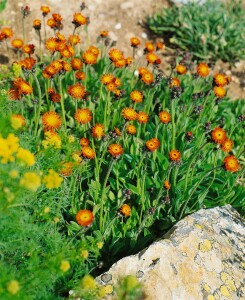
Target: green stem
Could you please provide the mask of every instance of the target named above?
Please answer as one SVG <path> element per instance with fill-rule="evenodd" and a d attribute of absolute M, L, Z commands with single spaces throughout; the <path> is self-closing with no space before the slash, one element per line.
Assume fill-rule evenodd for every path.
<path fill-rule="evenodd" d="M 26 42 L 25 28 L 25 23 L 24 25 L 25 19 L 22 15 L 22 24 L 23 38 L 24 46 Z"/>
<path fill-rule="evenodd" d="M 34 134 L 36 137 L 37 133 L 38 127 L 40 117 L 41 107 L 42 101 L 42 97 L 40 85 L 38 79 L 34 73 L 33 76 L 37 85 L 38 91 L 38 97 L 39 101 L 38 102 L 38 106 L 37 113 L 35 117 L 35 127 Z"/>
<path fill-rule="evenodd" d="M 175 113 L 174 100 L 172 100 L 171 103 L 171 115 L 172 131 L 172 150 L 176 149 L 175 148 L 175 122 L 174 117 L 175 119 Z"/>
<path fill-rule="evenodd" d="M 59 90 L 61 98 L 60 101 L 62 113 L 62 117 L 65 128 L 65 129 L 67 128 L 65 114 L 64 100 L 63 96 L 62 85 L 62 78 L 63 77 L 59 76 Z"/>
<path fill-rule="evenodd" d="M 104 206 L 104 202 L 106 187 L 107 182 L 112 169 L 114 164 L 116 160 L 111 160 L 109 167 L 106 174 L 102 190 L 101 202 L 100 213 L 100 231 L 103 232 L 104 224 L 103 216 Z"/>

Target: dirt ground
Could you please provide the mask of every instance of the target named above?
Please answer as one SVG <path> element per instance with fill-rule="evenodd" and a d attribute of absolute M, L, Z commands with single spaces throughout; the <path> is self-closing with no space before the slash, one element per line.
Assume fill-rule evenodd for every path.
<path fill-rule="evenodd" d="M 82 12 L 85 16 L 90 18 L 90 23 L 88 28 L 91 44 L 95 43 L 98 36 L 101 30 L 109 30 L 111 39 L 117 41 L 117 47 L 127 55 L 132 55 L 132 49 L 129 41 L 131 37 L 136 36 L 140 38 L 143 46 L 146 41 L 150 40 L 154 41 L 155 37 L 144 26 L 145 17 L 171 5 L 170 1 L 166 0 L 109 0 L 105 1 L 101 0 L 91 0 L 86 2 L 87 8 Z M 72 0 L 69 1 L 65 0 L 25 0 L 21 1 L 15 0 L 8 0 L 6 9 L 0 15 L 0 21 L 5 26 L 11 26 L 14 30 L 16 37 L 22 38 L 21 7 L 28 5 L 32 13 L 26 19 L 25 27 L 26 35 L 26 41 L 38 45 L 38 39 L 34 29 L 32 27 L 32 21 L 37 18 L 42 19 L 40 8 L 41 5 L 49 5 L 52 13 L 60 13 L 63 18 L 65 26 L 62 33 L 66 36 L 72 34 L 73 28 L 72 17 L 75 12 L 79 12 L 82 1 Z M 240 61 L 233 67 L 221 62 L 216 63 L 215 70 L 224 72 L 232 76 L 232 82 L 229 89 L 229 95 L 232 99 L 245 98 L 245 61 Z M 161 58 L 163 62 L 163 67 L 165 70 L 169 68 L 169 64 L 173 59 L 175 50 L 167 47 Z M 3 44 L 0 50 L 0 63 L 8 63 L 7 57 L 13 57 L 11 53 L 7 53 Z M 86 36 L 83 29 L 79 29 L 75 32 L 81 35 L 81 40 L 86 40 Z M 143 51 L 143 47 L 137 51 L 138 56 L 142 55 Z M 48 32 L 51 36 L 52 33 L 48 28 Z"/>

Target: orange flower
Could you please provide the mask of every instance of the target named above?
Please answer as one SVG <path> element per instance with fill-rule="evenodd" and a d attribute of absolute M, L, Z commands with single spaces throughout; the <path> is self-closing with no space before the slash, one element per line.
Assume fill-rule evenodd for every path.
<path fill-rule="evenodd" d="M 80 13 L 75 13 L 73 16 L 73 21 L 72 23 L 76 26 L 74 27 L 78 27 L 82 25 L 86 25 L 88 22 L 86 17 L 85 17 Z"/>
<path fill-rule="evenodd" d="M 23 69 L 28 70 L 32 70 L 36 62 L 36 60 L 31 57 L 28 57 L 23 60 L 19 62 L 19 63 Z"/>
<path fill-rule="evenodd" d="M 227 171 L 234 172 L 238 171 L 240 166 L 239 165 L 238 161 L 234 155 L 229 155 L 231 156 L 228 156 L 224 159 L 223 164 L 224 162 L 224 166 Z"/>
<path fill-rule="evenodd" d="M 33 22 L 33 26 L 35 30 L 40 30 L 41 28 L 41 20 L 37 19 L 36 18 Z"/>
<path fill-rule="evenodd" d="M 130 124 L 131 125 L 129 125 L 126 127 L 127 133 L 132 135 L 136 134 L 136 127 L 135 126 Z"/>
<path fill-rule="evenodd" d="M 120 210 L 120 211 L 125 217 L 129 217 L 131 214 L 131 207 L 127 204 L 123 204 Z"/>
<path fill-rule="evenodd" d="M 52 16 L 55 22 L 61 22 L 62 20 L 62 18 L 60 14 L 55 13 L 53 14 L 52 15 Z"/>
<path fill-rule="evenodd" d="M 116 61 L 124 59 L 124 57 L 122 51 L 121 51 L 117 49 L 114 48 L 109 51 L 109 56 L 111 60 L 115 62 Z"/>
<path fill-rule="evenodd" d="M 63 176 L 67 176 L 66 177 L 71 175 L 72 173 L 73 166 L 72 162 L 62 162 L 62 164 L 61 162 L 62 166 L 60 170 L 60 174 L 62 174 Z"/>
<path fill-rule="evenodd" d="M 131 57 L 127 57 L 125 60 L 126 66 L 132 65 L 131 64 L 133 60 L 133 58 Z"/>
<path fill-rule="evenodd" d="M 77 84 L 68 87 L 68 94 L 72 96 L 75 99 L 80 99 L 84 98 L 84 97 L 86 94 L 85 86 L 84 88 L 80 83 L 75 83 Z"/>
<path fill-rule="evenodd" d="M 171 118 L 170 114 L 166 111 L 161 111 L 159 114 L 159 118 L 162 123 L 167 124 L 170 122 Z"/>
<path fill-rule="evenodd" d="M 56 93 L 54 93 L 50 95 L 50 97 L 51 101 L 55 103 L 59 103 L 61 99 L 61 98 L 60 94 Z"/>
<path fill-rule="evenodd" d="M 86 78 L 86 74 L 85 73 L 81 71 L 77 71 L 75 75 L 76 79 L 80 80 L 84 80 Z"/>
<path fill-rule="evenodd" d="M 17 88 L 19 94 L 22 95 L 27 95 L 31 94 L 33 90 L 29 83 L 21 78 L 15 78 L 13 82 L 14 87 Z"/>
<path fill-rule="evenodd" d="M 125 119 L 133 121 L 131 120 L 137 120 L 138 116 L 137 112 L 134 109 L 130 108 L 126 107 L 128 108 L 124 108 L 122 111 L 122 115 L 124 118 Z"/>
<path fill-rule="evenodd" d="M 60 116 L 55 112 L 54 111 L 50 111 L 45 113 L 44 114 L 42 117 L 42 122 L 44 126 L 45 130 L 52 130 L 60 128 L 60 127 L 62 123 Z"/>
<path fill-rule="evenodd" d="M 226 95 L 226 91 L 224 87 L 220 86 L 215 86 L 214 89 L 214 93 L 218 98 L 222 98 Z"/>
<path fill-rule="evenodd" d="M 214 81 L 217 86 L 221 86 L 222 87 L 226 85 L 227 85 L 228 81 L 227 83 L 227 77 L 223 74 L 218 73 L 214 75 Z"/>
<path fill-rule="evenodd" d="M 181 157 L 181 155 L 179 151 L 177 150 L 171 150 L 169 154 L 169 157 L 171 161 L 180 161 Z"/>
<path fill-rule="evenodd" d="M 43 16 L 45 16 L 50 12 L 50 8 L 47 6 L 41 6 L 40 9 L 42 12 Z"/>
<path fill-rule="evenodd" d="M 156 43 L 156 49 L 157 47 L 156 51 L 164 49 L 164 43 L 163 43 L 159 41 Z"/>
<path fill-rule="evenodd" d="M 60 32 L 56 32 L 57 41 L 59 42 L 66 43 L 66 39 L 64 35 L 63 36 Z"/>
<path fill-rule="evenodd" d="M 177 78 L 173 78 L 172 77 L 170 86 L 171 88 L 174 87 L 179 87 L 180 85 L 180 80 Z"/>
<path fill-rule="evenodd" d="M 96 54 L 95 56 L 92 52 L 88 51 L 85 51 L 82 55 L 83 61 L 87 64 L 96 64 L 97 60 Z"/>
<path fill-rule="evenodd" d="M 79 70 L 81 69 L 83 64 L 81 60 L 78 58 L 73 58 L 71 61 L 71 65 L 73 70 Z"/>
<path fill-rule="evenodd" d="M 139 76 L 143 76 L 144 74 L 149 73 L 149 70 L 147 68 L 143 67 L 142 67 L 138 69 L 139 75 Z"/>
<path fill-rule="evenodd" d="M 88 146 L 84 146 L 82 149 L 82 156 L 85 158 L 89 159 L 93 159 L 95 156 L 95 152 L 92 148 Z"/>
<path fill-rule="evenodd" d="M 90 46 L 87 51 L 92 52 L 97 58 L 100 52 L 98 48 L 94 46 Z"/>
<path fill-rule="evenodd" d="M 117 87 L 121 86 L 122 83 L 120 79 L 116 77 L 113 79 L 113 82 L 116 86 Z"/>
<path fill-rule="evenodd" d="M 10 88 L 8 91 L 8 96 L 9 100 L 19 100 L 21 99 L 21 95 L 19 94 L 17 89 L 13 88 Z"/>
<path fill-rule="evenodd" d="M 35 50 L 35 46 L 32 44 L 26 44 L 28 45 L 24 45 L 22 49 L 24 53 L 29 54 L 29 55 L 33 54 Z"/>
<path fill-rule="evenodd" d="M 146 124 L 148 122 L 149 116 L 144 112 L 142 111 L 138 113 L 138 122 L 142 124 Z"/>
<path fill-rule="evenodd" d="M 93 214 L 90 210 L 85 209 L 83 210 L 79 210 L 77 214 L 76 215 L 76 219 L 77 223 L 81 226 L 88 226 L 92 223 L 94 219 L 94 215 Z"/>
<path fill-rule="evenodd" d="M 14 34 L 13 30 L 9 27 L 5 27 L 1 29 L 1 33 L 3 34 L 4 38 L 7 38 L 5 39 L 10 38 L 14 35 Z"/>
<path fill-rule="evenodd" d="M 146 55 L 146 59 L 148 63 L 154 63 L 159 59 L 157 55 L 151 52 Z"/>
<path fill-rule="evenodd" d="M 126 61 L 124 58 L 116 61 L 113 61 L 114 66 L 117 68 L 121 68 L 125 66 L 126 65 Z"/>
<path fill-rule="evenodd" d="M 140 44 L 140 40 L 136 37 L 132 37 L 130 40 L 132 48 L 133 47 L 138 47 Z"/>
<path fill-rule="evenodd" d="M 13 47 L 13 48 L 17 49 L 21 49 L 23 45 L 23 40 L 19 39 L 15 39 L 11 41 L 11 43 Z"/>
<path fill-rule="evenodd" d="M 92 119 L 92 114 L 90 110 L 86 108 L 82 108 L 84 109 L 79 109 L 75 112 L 75 116 L 74 116 L 77 121 L 78 122 L 82 124 L 84 124 L 89 123 Z"/>
<path fill-rule="evenodd" d="M 148 52 L 153 52 L 155 48 L 152 42 L 146 42 L 145 45 L 145 50 Z"/>
<path fill-rule="evenodd" d="M 104 126 L 101 124 L 96 124 L 96 125 L 92 127 L 92 136 L 98 139 L 100 139 L 104 134 Z"/>
<path fill-rule="evenodd" d="M 56 23 L 54 19 L 53 18 L 49 18 L 51 19 L 48 19 L 46 24 L 51 28 L 54 28 L 56 25 Z"/>
<path fill-rule="evenodd" d="M 168 190 L 171 188 L 171 185 L 169 181 L 167 180 L 165 180 L 164 183 L 164 188 Z"/>
<path fill-rule="evenodd" d="M 107 84 L 106 87 L 108 91 L 115 91 L 117 87 L 115 83 L 113 82 L 111 82 Z"/>
<path fill-rule="evenodd" d="M 115 157 L 119 157 L 122 153 L 123 155 L 124 150 L 121 145 L 117 144 L 112 144 L 108 147 L 108 151 L 111 155 L 111 156 Z"/>
<path fill-rule="evenodd" d="M 226 139 L 222 144 L 222 148 L 221 146 L 222 151 L 226 152 L 230 152 L 232 149 L 233 144 L 232 140 L 228 139 Z"/>
<path fill-rule="evenodd" d="M 109 73 L 111 74 L 105 74 L 101 77 L 100 81 L 105 85 L 106 85 L 112 82 L 114 78 L 113 74 Z"/>
<path fill-rule="evenodd" d="M 200 63 L 197 67 L 197 72 L 200 77 L 206 77 L 208 76 L 210 71 L 209 72 L 209 68 L 208 65 L 204 63 Z"/>
<path fill-rule="evenodd" d="M 24 117 L 20 114 L 15 114 L 11 116 L 11 124 L 13 123 L 12 127 L 16 129 L 14 125 L 17 124 L 18 124 L 18 128 L 20 128 L 26 125 L 26 121 Z"/>
<path fill-rule="evenodd" d="M 89 146 L 90 145 L 90 141 L 86 138 L 81 138 L 80 141 L 80 145 L 83 146 Z"/>
<path fill-rule="evenodd" d="M 223 129 L 219 127 L 216 127 L 213 131 L 212 129 L 211 136 L 213 141 L 218 144 L 221 144 L 225 142 L 227 137 L 226 136 L 226 131 Z"/>
<path fill-rule="evenodd" d="M 143 93 L 137 90 L 135 90 L 130 93 L 130 97 L 133 102 L 139 103 L 143 101 Z"/>
<path fill-rule="evenodd" d="M 122 134 L 120 130 L 118 129 L 120 128 L 114 127 L 114 132 L 115 132 L 117 136 L 122 136 Z"/>
<path fill-rule="evenodd" d="M 186 73 L 187 69 L 184 65 L 177 65 L 176 68 L 177 73 L 179 73 L 181 75 Z"/>
<path fill-rule="evenodd" d="M 105 31 L 101 31 L 100 34 L 100 36 L 104 38 L 108 36 L 109 35 L 109 31 L 103 30 Z"/>
<path fill-rule="evenodd" d="M 147 72 L 147 73 L 142 74 L 142 77 L 141 78 L 143 82 L 147 84 L 151 84 L 154 80 L 154 77 L 152 73 L 151 72 Z"/>
<path fill-rule="evenodd" d="M 76 45 L 80 43 L 80 37 L 77 35 L 71 35 L 70 34 L 69 39 L 70 44 L 75 46 Z"/>
<path fill-rule="evenodd" d="M 158 149 L 160 145 L 160 143 L 159 139 L 155 138 L 151 138 L 153 139 L 148 140 L 145 145 L 148 150 L 152 152 Z"/>

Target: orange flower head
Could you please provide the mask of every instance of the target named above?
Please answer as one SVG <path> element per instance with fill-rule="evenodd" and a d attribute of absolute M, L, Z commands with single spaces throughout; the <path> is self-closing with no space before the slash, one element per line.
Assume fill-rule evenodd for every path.
<path fill-rule="evenodd" d="M 167 180 L 165 180 L 164 183 L 164 187 L 167 191 L 168 190 L 171 188 L 171 185 L 169 181 Z"/>
<path fill-rule="evenodd" d="M 71 66 L 69 65 L 70 64 L 64 61 L 62 61 L 62 69 L 65 71 L 69 72 L 71 70 Z"/>
<path fill-rule="evenodd" d="M 232 140 L 228 139 L 226 139 L 222 144 L 222 148 L 221 146 L 222 151 L 226 152 L 230 152 L 232 149 L 233 144 Z"/>
<path fill-rule="evenodd" d="M 57 93 L 53 93 L 50 97 L 51 101 L 55 103 L 60 103 L 61 97 L 61 95 Z"/>
<path fill-rule="evenodd" d="M 76 26 L 74 27 L 78 27 L 82 25 L 86 25 L 88 22 L 86 17 L 85 17 L 80 13 L 75 13 L 73 16 L 73 21 L 72 23 Z"/>
<path fill-rule="evenodd" d="M 138 113 L 138 122 L 142 124 L 146 124 L 147 123 L 149 118 L 148 114 L 146 114 L 146 113 L 142 111 Z"/>
<path fill-rule="evenodd" d="M 52 15 L 52 16 L 55 22 L 61 22 L 62 20 L 62 18 L 60 14 L 55 13 L 53 14 Z"/>
<path fill-rule="evenodd" d="M 170 114 L 168 113 L 170 112 L 165 111 L 161 111 L 159 114 L 159 118 L 162 123 L 167 124 L 170 122 L 171 118 Z"/>
<path fill-rule="evenodd" d="M 21 96 L 16 88 L 10 88 L 8 91 L 8 99 L 12 101 L 15 100 L 20 100 L 21 98 Z"/>
<path fill-rule="evenodd" d="M 113 62 L 114 66 L 117 68 L 122 68 L 126 66 L 126 61 L 124 58 Z"/>
<path fill-rule="evenodd" d="M 47 91 L 48 95 L 51 95 L 55 93 L 55 89 L 53 88 L 48 88 Z"/>
<path fill-rule="evenodd" d="M 134 109 L 126 107 L 126 109 L 125 107 L 122 111 L 122 115 L 124 118 L 124 119 L 132 121 L 135 120 L 137 120 L 138 116 L 137 112 Z"/>
<path fill-rule="evenodd" d="M 105 85 L 106 85 L 112 82 L 114 78 L 113 74 L 109 73 L 111 74 L 106 74 L 102 75 L 101 79 L 99 80 Z"/>
<path fill-rule="evenodd" d="M 110 32 L 105 30 L 100 32 L 100 36 L 103 38 L 108 37 L 109 33 Z"/>
<path fill-rule="evenodd" d="M 228 84 L 227 79 L 227 77 L 223 74 L 218 73 L 214 75 L 214 81 L 217 86 L 223 87 Z"/>
<path fill-rule="evenodd" d="M 23 60 L 19 62 L 19 63 L 23 69 L 28 70 L 32 70 L 36 63 L 36 60 L 35 59 L 31 57 L 28 57 Z"/>
<path fill-rule="evenodd" d="M 26 126 L 26 119 L 20 114 L 15 114 L 11 116 L 11 123 L 13 120 L 13 124 L 15 120 L 16 121 L 22 126 L 20 127 Z"/>
<path fill-rule="evenodd" d="M 75 75 L 76 79 L 81 80 L 85 80 L 86 76 L 86 74 L 85 73 L 81 71 L 77 71 Z"/>
<path fill-rule="evenodd" d="M 9 27 L 5 27 L 1 29 L 1 33 L 3 34 L 4 38 L 7 38 L 5 39 L 10 38 L 14 35 L 14 34 L 13 30 Z"/>
<path fill-rule="evenodd" d="M 130 93 L 130 97 L 133 102 L 139 103 L 143 101 L 143 93 L 137 90 L 135 90 Z"/>
<path fill-rule="evenodd" d="M 92 114 L 90 110 L 86 108 L 82 108 L 84 109 L 77 109 L 76 113 L 75 111 L 75 116 L 74 116 L 78 123 L 84 124 L 89 123 L 92 119 Z"/>
<path fill-rule="evenodd" d="M 138 47 L 140 44 L 140 42 L 139 38 L 135 37 L 131 37 L 133 38 L 130 38 L 131 46 L 134 47 Z"/>
<path fill-rule="evenodd" d="M 143 67 L 142 67 L 138 69 L 139 75 L 139 76 L 143 76 L 144 74 L 149 73 L 149 70 L 147 68 Z"/>
<path fill-rule="evenodd" d="M 118 129 L 120 128 L 114 127 L 114 132 L 115 132 L 117 136 L 122 136 L 122 134 L 120 130 Z"/>
<path fill-rule="evenodd" d="M 60 174 L 67 177 L 71 175 L 72 174 L 73 166 L 72 162 L 62 162 L 61 165 Z"/>
<path fill-rule="evenodd" d="M 113 79 L 113 82 L 116 86 L 117 87 L 121 86 L 122 83 L 120 79 L 116 77 Z"/>
<path fill-rule="evenodd" d="M 117 87 L 115 83 L 113 82 L 111 82 L 106 85 L 107 90 L 112 92 L 116 90 Z"/>
<path fill-rule="evenodd" d="M 56 21 L 52 18 L 51 18 L 47 20 L 46 24 L 51 28 L 57 27 L 56 26 Z"/>
<path fill-rule="evenodd" d="M 200 63 L 197 67 L 197 72 L 200 77 L 206 77 L 208 76 L 210 71 L 208 65 L 205 63 Z"/>
<path fill-rule="evenodd" d="M 94 159 L 95 157 L 95 152 L 92 148 L 88 146 L 84 146 L 82 149 L 82 156 L 85 158 L 90 159 Z"/>
<path fill-rule="evenodd" d="M 180 161 L 181 157 L 181 155 L 179 151 L 177 150 L 171 150 L 169 154 L 169 157 L 171 161 Z"/>
<path fill-rule="evenodd" d="M 73 70 L 79 70 L 81 69 L 83 64 L 81 60 L 78 58 L 73 58 L 71 61 L 71 65 Z"/>
<path fill-rule="evenodd" d="M 64 35 L 63 36 L 60 32 L 56 32 L 57 41 L 59 42 L 66 43 L 66 39 Z"/>
<path fill-rule="evenodd" d="M 220 86 L 215 86 L 214 88 L 214 92 L 215 96 L 219 98 L 223 98 L 226 94 L 226 91 L 224 87 Z"/>
<path fill-rule="evenodd" d="M 92 127 L 92 136 L 95 138 L 100 139 L 103 135 L 104 137 L 105 132 L 104 134 L 104 126 L 101 124 L 96 124 L 96 125 Z"/>
<path fill-rule="evenodd" d="M 158 57 L 157 55 L 152 52 L 151 52 L 146 55 L 146 59 L 148 63 L 155 63 L 157 61 Z"/>
<path fill-rule="evenodd" d="M 83 137 L 85 138 L 81 138 L 80 140 L 80 144 L 83 148 L 85 146 L 89 146 L 90 144 L 90 142 L 87 138 Z"/>
<path fill-rule="evenodd" d="M 97 47 L 93 46 L 90 46 L 87 51 L 89 51 L 93 53 L 97 58 L 98 56 L 100 52 L 100 51 Z"/>
<path fill-rule="evenodd" d="M 40 30 L 41 28 L 41 20 L 37 19 L 36 18 L 33 22 L 33 26 L 35 30 Z"/>
<path fill-rule="evenodd" d="M 154 77 L 152 73 L 150 72 L 146 72 L 148 73 L 144 73 L 141 78 L 143 82 L 149 85 L 150 84 L 154 81 Z"/>
<path fill-rule="evenodd" d="M 46 16 L 49 12 L 50 14 L 50 8 L 47 6 L 41 6 L 40 9 L 42 12 L 43 16 Z"/>
<path fill-rule="evenodd" d="M 83 210 L 79 210 L 77 214 L 76 215 L 76 219 L 77 223 L 81 226 L 87 226 L 91 225 L 94 219 L 94 215 L 93 214 L 90 210 L 84 209 Z"/>
<path fill-rule="evenodd" d="M 20 95 L 28 95 L 32 93 L 33 89 L 27 81 L 23 80 L 22 79 L 18 81 L 18 82 L 17 84 L 18 77 L 14 83 L 14 86 L 15 84 L 18 88 L 18 91 Z"/>
<path fill-rule="evenodd" d="M 24 53 L 29 54 L 29 55 L 33 54 L 35 50 L 35 46 L 32 44 L 26 44 L 28 45 L 24 45 L 22 49 Z"/>
<path fill-rule="evenodd" d="M 172 78 L 171 81 L 170 85 L 171 89 L 173 87 L 179 87 L 180 85 L 180 80 L 177 78 Z"/>
<path fill-rule="evenodd" d="M 75 99 L 81 99 L 85 97 L 86 93 L 85 87 L 80 84 L 81 83 L 75 83 L 77 84 L 68 87 L 68 94 L 72 96 Z"/>
<path fill-rule="evenodd" d="M 160 143 L 159 139 L 155 138 L 151 138 L 153 139 L 148 140 L 145 145 L 148 150 L 152 152 L 156 150 L 160 147 Z"/>
<path fill-rule="evenodd" d="M 131 207 L 127 204 L 123 204 L 121 208 L 120 209 L 121 214 L 125 216 L 125 217 L 129 217 L 131 214 Z"/>
<path fill-rule="evenodd" d="M 62 123 L 60 116 L 55 112 L 54 111 L 50 111 L 45 113 L 44 114 L 42 117 L 42 122 L 44 126 L 45 130 L 52 130 L 60 128 Z"/>
<path fill-rule="evenodd" d="M 216 127 L 213 131 L 212 129 L 211 136 L 213 141 L 218 144 L 221 144 L 225 142 L 227 138 L 226 133 L 227 132 L 223 129 L 219 127 Z"/>
<path fill-rule="evenodd" d="M 97 60 L 96 54 L 95 56 L 92 52 L 88 51 L 85 51 L 82 55 L 83 60 L 85 63 L 86 64 L 96 64 Z"/>
<path fill-rule="evenodd" d="M 152 52 L 156 49 L 155 48 L 152 42 L 146 42 L 145 45 L 145 49 L 146 51 L 151 53 Z"/>
<path fill-rule="evenodd" d="M 114 48 L 109 51 L 109 56 L 112 61 L 115 62 L 119 60 L 125 59 L 124 58 L 122 51 L 121 51 L 117 49 Z"/>
<path fill-rule="evenodd" d="M 122 155 L 124 151 L 124 150 L 121 145 L 117 144 L 111 144 L 108 148 L 108 152 L 112 155 L 110 156 L 116 157 L 120 157 L 120 155 Z"/>
<path fill-rule="evenodd" d="M 176 70 L 178 74 L 182 75 L 186 73 L 187 72 L 187 68 L 183 65 L 180 64 L 176 66 Z"/>
<path fill-rule="evenodd" d="M 165 49 L 164 48 L 164 43 L 163 43 L 159 41 L 156 43 L 156 51 L 161 50 Z"/>
<path fill-rule="evenodd" d="M 57 43 L 57 39 L 52 37 L 50 39 L 49 37 L 46 41 L 45 45 L 46 49 L 47 49 L 51 52 L 55 52 L 56 51 Z"/>
<path fill-rule="evenodd" d="M 127 57 L 125 60 L 126 66 L 128 66 L 132 64 L 133 60 L 133 58 L 131 57 Z"/>
<path fill-rule="evenodd" d="M 15 39 L 11 41 L 11 44 L 13 48 L 17 49 L 21 49 L 22 48 L 24 43 L 23 44 L 23 40 L 19 39 Z"/>
<path fill-rule="evenodd" d="M 132 135 L 136 134 L 137 131 L 135 126 L 130 124 L 131 125 L 129 125 L 126 127 L 127 133 Z"/>
<path fill-rule="evenodd" d="M 225 157 L 224 162 L 223 160 L 224 166 L 227 171 L 234 172 L 238 171 L 240 166 L 239 165 L 238 161 L 234 155 L 230 155 L 230 156 Z"/>
<path fill-rule="evenodd" d="M 80 41 L 81 41 L 79 36 L 77 35 L 71 35 L 70 34 L 69 39 L 70 44 L 75 46 L 76 45 L 80 43 Z"/>

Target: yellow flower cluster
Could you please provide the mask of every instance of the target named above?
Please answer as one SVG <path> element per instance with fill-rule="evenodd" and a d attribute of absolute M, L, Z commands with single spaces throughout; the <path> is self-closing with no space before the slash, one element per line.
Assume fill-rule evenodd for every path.
<path fill-rule="evenodd" d="M 28 172 L 24 173 L 20 181 L 20 185 L 25 188 L 29 190 L 34 192 L 40 187 L 41 183 L 41 179 L 39 175 L 34 172 Z"/>
<path fill-rule="evenodd" d="M 21 148 L 19 148 L 16 154 L 16 158 L 20 160 L 22 164 L 26 165 L 27 166 L 31 166 L 35 164 L 35 156 L 28 150 Z"/>
<path fill-rule="evenodd" d="M 9 134 L 7 138 L 5 139 L 0 136 L 0 153 L 1 163 L 5 164 L 9 162 L 13 162 L 15 159 L 14 155 L 17 151 L 19 147 L 19 140 L 13 133 Z"/>
<path fill-rule="evenodd" d="M 43 183 L 45 184 L 46 188 L 50 189 L 54 188 L 58 188 L 61 184 L 63 180 L 63 179 L 60 175 L 53 170 L 51 168 L 48 173 L 48 175 L 44 176 L 43 179 Z"/>
<path fill-rule="evenodd" d="M 61 140 L 59 136 L 56 132 L 47 131 L 45 134 L 45 140 L 42 141 L 42 144 L 45 149 L 46 149 L 51 146 L 51 147 L 55 147 L 53 148 L 57 149 L 61 148 Z"/>

